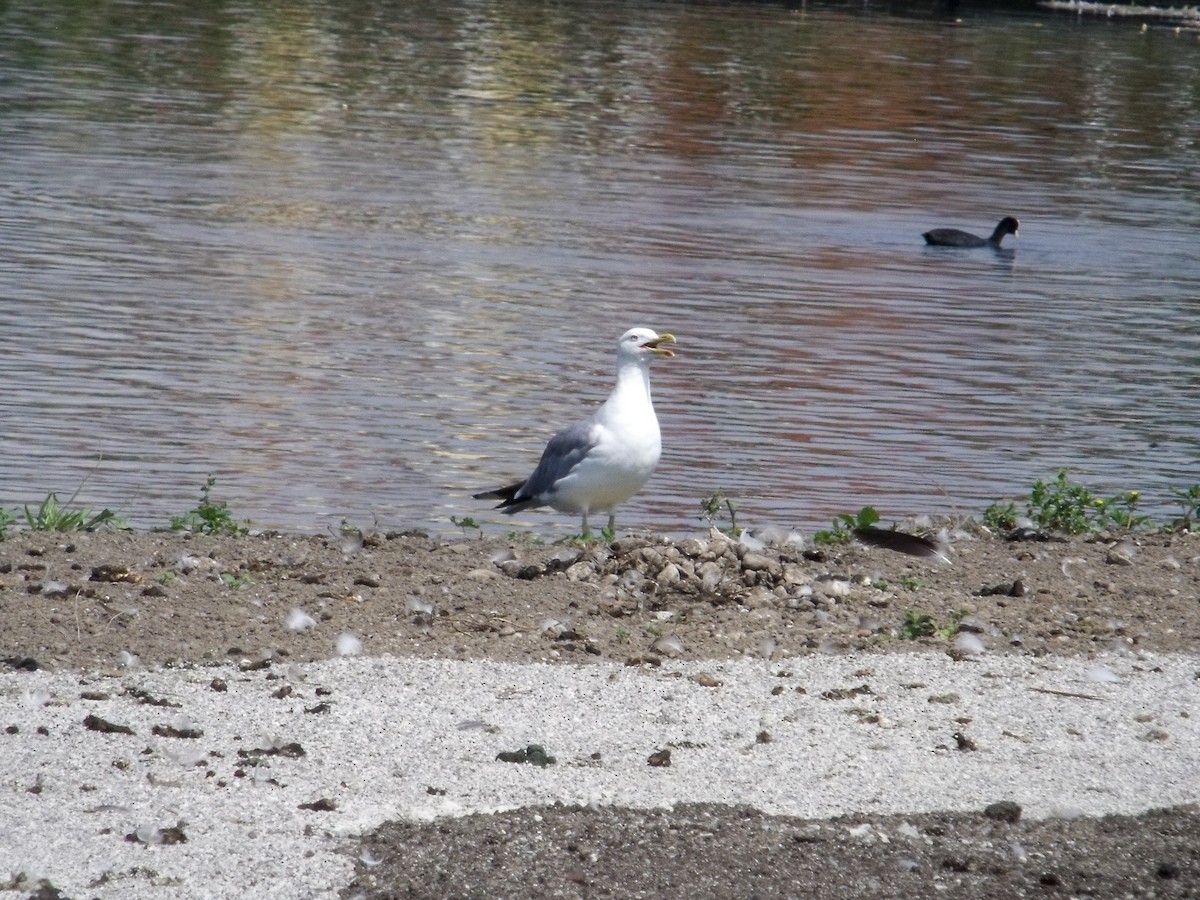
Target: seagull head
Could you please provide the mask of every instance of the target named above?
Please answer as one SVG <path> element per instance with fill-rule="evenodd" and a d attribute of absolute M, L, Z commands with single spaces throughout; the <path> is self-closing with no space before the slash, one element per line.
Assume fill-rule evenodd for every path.
<path fill-rule="evenodd" d="M 620 339 L 618 345 L 618 356 L 623 359 L 629 358 L 643 360 L 649 360 L 660 356 L 665 357 L 674 357 L 673 351 L 662 345 L 669 342 L 674 343 L 676 338 L 669 333 L 659 334 L 650 329 L 644 328 L 633 328 L 626 332 Z"/>

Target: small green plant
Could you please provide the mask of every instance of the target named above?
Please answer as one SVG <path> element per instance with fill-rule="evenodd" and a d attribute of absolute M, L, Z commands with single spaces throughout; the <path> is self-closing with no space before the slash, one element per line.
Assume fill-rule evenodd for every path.
<path fill-rule="evenodd" d="M 936 625 L 932 617 L 927 614 L 918 612 L 910 609 L 906 614 L 900 628 L 900 636 L 909 640 L 915 640 L 921 637 L 930 636 L 936 632 Z"/>
<path fill-rule="evenodd" d="M 856 514 L 852 515 L 843 513 L 834 518 L 831 529 L 818 531 L 813 536 L 814 543 L 821 544 L 829 544 L 846 543 L 854 537 L 854 529 L 873 526 L 880 518 L 878 513 L 872 506 L 864 506 Z"/>
<path fill-rule="evenodd" d="M 541 545 L 542 539 L 532 532 L 528 531 L 519 531 L 513 530 L 506 533 L 505 538 L 508 542 L 530 546 Z"/>
<path fill-rule="evenodd" d="M 990 528 L 997 530 L 1008 531 L 1016 527 L 1017 513 L 1015 504 L 1011 502 L 1003 503 L 997 501 L 988 506 L 983 515 L 983 523 Z"/>
<path fill-rule="evenodd" d="M 925 586 L 925 581 L 917 576 L 907 574 L 899 576 L 898 581 L 901 587 L 910 592 L 915 592 Z"/>
<path fill-rule="evenodd" d="M 1101 527 L 1111 524 L 1121 528 L 1131 530 L 1148 524 L 1150 520 L 1149 516 L 1137 513 L 1136 509 L 1140 499 L 1140 491 L 1129 491 L 1108 499 L 1097 499 L 1095 503 L 1097 510 L 1097 520 Z"/>
<path fill-rule="evenodd" d="M 233 590 L 237 590 L 253 583 L 253 579 L 247 574 L 243 573 L 238 574 L 227 572 L 222 572 L 219 577 L 224 584 L 229 588 Z"/>
<path fill-rule="evenodd" d="M 566 543 L 578 545 L 586 547 L 588 545 L 599 540 L 609 544 L 614 541 L 616 537 L 616 532 L 613 527 L 606 525 L 600 529 L 599 536 L 591 531 L 590 527 L 585 531 L 580 534 L 570 536 L 564 539 Z"/>
<path fill-rule="evenodd" d="M 724 510 L 728 512 L 730 523 L 728 527 L 718 529 L 734 537 L 739 533 L 736 522 L 737 505 L 727 497 L 722 489 L 717 489 L 714 493 L 700 500 L 701 520 L 706 520 L 712 526 L 716 526 L 717 521 L 721 518 Z"/>
<path fill-rule="evenodd" d="M 88 531 L 105 526 L 117 528 L 127 527 L 123 521 L 107 508 L 98 513 L 93 514 L 91 508 L 71 509 L 70 504 L 74 500 L 75 494 L 65 504 L 60 504 L 55 493 L 52 492 L 34 509 L 27 505 L 24 508 L 24 516 L 29 529 L 36 531 L 69 532 L 74 531 Z"/>
<path fill-rule="evenodd" d="M 469 516 L 465 516 L 461 517 L 453 515 L 450 518 L 451 523 L 462 530 L 465 536 L 468 529 L 473 529 L 481 532 L 481 528 L 478 522 L 473 518 Z"/>
<path fill-rule="evenodd" d="M 963 619 L 970 614 L 969 609 L 961 608 L 951 612 L 951 620 L 946 626 L 936 629 L 935 635 L 944 639 L 948 639 L 957 635 L 961 628 L 961 624 Z"/>
<path fill-rule="evenodd" d="M 1171 524 L 1172 529 L 1188 532 L 1195 530 L 1200 526 L 1200 484 L 1194 484 L 1187 488 L 1170 488 L 1170 492 L 1175 496 L 1183 511 L 1181 516 L 1173 520 Z"/>
<path fill-rule="evenodd" d="M 17 521 L 18 511 L 14 509 L 0 508 L 0 541 L 5 538 L 7 530 Z"/>
<path fill-rule="evenodd" d="M 630 640 L 630 631 L 624 626 L 618 626 L 614 633 L 614 640 L 619 643 L 628 643 Z"/>
<path fill-rule="evenodd" d="M 1027 511 L 1031 520 L 1040 528 L 1080 534 L 1096 531 L 1112 526 L 1129 529 L 1137 528 L 1148 523 L 1149 517 L 1136 512 L 1141 492 L 1129 491 L 1107 499 L 1095 495 L 1083 485 L 1068 480 L 1067 469 L 1060 469 L 1055 480 L 1049 482 L 1040 479 L 1034 483 L 1028 502 Z"/>
<path fill-rule="evenodd" d="M 157 577 L 157 581 L 164 586 L 169 585 L 178 577 L 176 571 L 168 569 L 162 571 Z"/>
<path fill-rule="evenodd" d="M 943 639 L 948 639 L 954 636 L 959 632 L 962 620 L 969 614 L 969 610 L 959 609 L 952 612 L 950 622 L 944 626 L 939 626 L 935 619 L 927 614 L 912 610 L 908 611 L 899 629 L 899 633 L 902 638 L 910 640 L 933 636 Z"/>
<path fill-rule="evenodd" d="M 225 501 L 212 501 L 210 494 L 212 489 L 216 484 L 216 477 L 210 474 L 201 490 L 200 500 L 196 507 L 180 516 L 171 517 L 170 526 L 173 531 L 184 531 L 195 534 L 226 535 L 239 535 L 248 533 L 248 523 L 242 524 L 235 521 Z"/>
<path fill-rule="evenodd" d="M 1028 515 L 1038 527 L 1062 531 L 1072 534 L 1079 534 L 1090 530 L 1090 520 L 1096 499 L 1084 485 L 1071 483 L 1068 479 L 1066 469 L 1060 469 L 1055 480 L 1050 482 L 1040 479 L 1034 483 L 1028 502 Z"/>

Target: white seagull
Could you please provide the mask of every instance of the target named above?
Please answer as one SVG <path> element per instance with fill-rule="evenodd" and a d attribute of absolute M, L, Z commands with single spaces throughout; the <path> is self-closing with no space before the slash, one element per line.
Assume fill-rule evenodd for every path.
<path fill-rule="evenodd" d="M 617 381 L 608 398 L 591 417 L 561 430 L 549 441 L 535 470 L 526 480 L 473 495 L 477 499 L 494 499 L 502 501 L 495 507 L 509 514 L 547 505 L 558 511 L 582 514 L 582 535 L 589 535 L 588 518 L 589 512 L 608 511 L 608 529 L 615 532 L 615 508 L 642 488 L 655 469 L 661 454 L 661 434 L 650 396 L 649 367 L 653 359 L 675 355 L 662 344 L 676 340 L 669 332 L 661 335 L 647 328 L 633 328 L 620 337 L 617 347 Z"/>

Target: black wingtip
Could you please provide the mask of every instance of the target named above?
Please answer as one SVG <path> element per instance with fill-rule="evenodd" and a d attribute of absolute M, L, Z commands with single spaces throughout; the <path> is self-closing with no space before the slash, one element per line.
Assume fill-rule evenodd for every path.
<path fill-rule="evenodd" d="M 885 529 L 873 526 L 863 526 L 854 528 L 855 537 L 867 544 L 922 558 L 934 558 L 949 561 L 942 547 L 936 542 L 928 538 L 891 529 Z"/>

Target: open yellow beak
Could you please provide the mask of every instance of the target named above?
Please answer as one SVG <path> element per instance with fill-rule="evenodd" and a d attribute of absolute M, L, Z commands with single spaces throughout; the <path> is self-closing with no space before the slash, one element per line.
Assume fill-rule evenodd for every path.
<path fill-rule="evenodd" d="M 669 333 L 665 333 L 660 335 L 656 338 L 646 342 L 642 346 L 651 348 L 657 353 L 666 357 L 673 357 L 675 354 L 670 349 L 660 346 L 665 342 L 676 343 L 675 337 Z"/>

